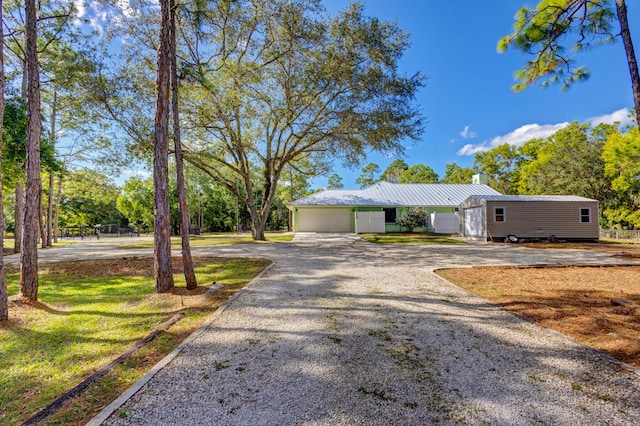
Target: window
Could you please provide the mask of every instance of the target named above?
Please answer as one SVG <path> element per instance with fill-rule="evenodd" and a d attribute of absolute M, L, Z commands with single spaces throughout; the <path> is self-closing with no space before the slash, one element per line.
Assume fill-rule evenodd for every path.
<path fill-rule="evenodd" d="M 505 208 L 503 207 L 495 207 L 494 210 L 494 222 L 504 222 L 506 221 L 506 217 Z"/>
<path fill-rule="evenodd" d="M 385 222 L 390 223 L 395 223 L 397 216 L 397 209 L 395 208 L 383 208 L 383 210 L 385 214 Z"/>
<path fill-rule="evenodd" d="M 591 221 L 591 209 L 589 208 L 580 208 L 580 223 L 590 223 Z"/>

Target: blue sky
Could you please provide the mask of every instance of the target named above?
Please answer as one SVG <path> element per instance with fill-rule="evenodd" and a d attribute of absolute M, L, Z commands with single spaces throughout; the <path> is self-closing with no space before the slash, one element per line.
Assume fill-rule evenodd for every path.
<path fill-rule="evenodd" d="M 395 21 L 410 35 L 411 46 L 401 62 L 401 69 L 408 74 L 420 71 L 427 76 L 426 84 L 416 99 L 428 121 L 422 139 L 414 144 L 408 141 L 404 160 L 410 165 L 421 163 L 430 166 L 442 177 L 447 163 L 455 162 L 462 166 L 473 166 L 473 152 L 503 143 L 520 144 L 532 138 L 547 136 L 570 122 L 609 122 L 625 120 L 633 105 L 630 79 L 623 45 L 620 39 L 613 44 L 598 47 L 577 57 L 578 64 L 587 65 L 592 74 L 588 81 L 576 84 L 563 93 L 558 85 L 546 88 L 530 87 L 523 93 L 513 93 L 513 72 L 521 68 L 527 56 L 512 50 L 500 55 L 496 51 L 497 40 L 511 31 L 515 13 L 527 0 L 495 0 L 485 1 L 461 0 L 454 2 L 435 0 L 363 0 L 367 14 L 386 21 Z M 640 5 L 635 2 L 627 2 L 632 35 L 636 44 L 636 51 L 640 51 Z M 357 188 L 355 181 L 361 170 L 342 169 L 337 164 L 334 170 L 342 177 L 345 189 Z M 366 161 L 378 164 L 382 171 L 394 160 L 373 152 Z M 332 13 L 343 9 L 350 3 L 345 0 L 327 0 L 326 4 Z M 326 178 L 317 178 L 312 186 L 317 189 L 326 186 Z M 535 6 L 537 0 L 527 2 Z"/>

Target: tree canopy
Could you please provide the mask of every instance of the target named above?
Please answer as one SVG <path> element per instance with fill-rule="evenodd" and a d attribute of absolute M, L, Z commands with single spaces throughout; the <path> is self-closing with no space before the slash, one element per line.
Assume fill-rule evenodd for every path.
<path fill-rule="evenodd" d="M 497 48 L 500 53 L 511 47 L 531 55 L 533 59 L 526 62 L 523 68 L 515 73 L 515 79 L 520 82 L 513 86 L 515 91 L 523 91 L 527 86 L 539 83 L 544 86 L 550 84 L 561 83 L 564 90 L 575 82 L 587 79 L 590 73 L 586 67 L 575 63 L 575 54 L 596 46 L 613 41 L 618 34 L 623 40 L 631 79 L 636 117 L 636 122 L 640 124 L 640 78 L 627 18 L 626 2 L 623 0 L 569 0 L 540 0 L 534 9 L 527 6 L 521 8 L 516 15 L 512 33 L 499 40 Z M 617 20 L 621 30 L 614 28 Z"/>
<path fill-rule="evenodd" d="M 402 76 L 398 70 L 398 62 L 408 45 L 408 37 L 397 25 L 366 16 L 362 4 L 353 4 L 333 18 L 328 18 L 320 2 L 315 0 L 277 1 L 260 0 L 217 3 L 197 12 L 186 10 L 182 20 L 186 57 L 182 64 L 184 83 L 192 94 L 188 110 L 192 112 L 190 127 L 195 130 L 185 152 L 185 159 L 202 169 L 237 195 L 247 207 L 252 219 L 254 238 L 264 239 L 263 231 L 279 180 L 287 166 L 296 167 L 303 161 L 312 166 L 326 162 L 326 158 L 341 158 L 345 164 L 358 164 L 369 150 L 398 153 L 403 150 L 401 140 L 420 138 L 423 127 L 423 117 L 413 101 L 423 82 L 422 75 Z M 261 170 L 260 188 L 255 188 L 250 173 L 257 168 Z"/>

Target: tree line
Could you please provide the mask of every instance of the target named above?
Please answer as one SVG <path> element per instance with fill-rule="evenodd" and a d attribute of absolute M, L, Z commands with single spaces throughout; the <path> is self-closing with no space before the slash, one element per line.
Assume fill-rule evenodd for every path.
<path fill-rule="evenodd" d="M 600 223 L 603 228 L 617 228 L 636 229 L 640 226 L 640 137 L 637 126 L 623 127 L 605 124 L 593 125 L 574 122 L 548 137 L 532 139 L 520 146 L 503 144 L 486 151 L 475 153 L 473 167 L 462 167 L 454 162 L 447 164 L 444 175 L 441 179 L 430 167 L 421 164 L 410 167 L 402 160 L 395 160 L 381 173 L 378 164 L 370 163 L 364 167 L 356 182 L 364 187 L 381 180 L 398 183 L 471 183 L 472 176 L 480 171 L 488 176 L 490 186 L 503 194 L 512 195 L 575 195 L 595 199 L 600 202 Z"/>
<path fill-rule="evenodd" d="M 290 200 L 301 188 L 297 180 L 327 173 L 332 161 L 356 167 L 370 150 L 400 156 L 407 141 L 419 141 L 425 121 L 414 97 L 426 81 L 422 73 L 404 74 L 398 68 L 410 38 L 398 25 L 365 15 L 363 5 L 356 2 L 331 17 L 320 0 L 153 1 L 95 2 L 80 11 L 77 2 L 0 0 L 4 40 L 0 40 L 0 117 L 5 118 L 5 91 L 26 117 L 25 128 L 11 133 L 10 119 L 3 125 L 2 172 L 7 178 L 1 187 L 15 199 L 14 230 L 20 254 L 20 294 L 29 301 L 38 299 L 37 239 L 40 235 L 45 246 L 56 238 L 56 206 L 86 204 L 61 193 L 85 169 L 100 169 L 103 173 L 83 177 L 87 180 L 118 172 L 121 168 L 140 161 L 153 170 L 154 250 L 157 291 L 168 291 L 173 286 L 169 238 L 172 200 L 177 200 L 180 228 L 186 228 L 195 196 L 188 196 L 191 167 L 216 185 L 216 189 L 243 207 L 255 239 L 264 239 L 264 231 L 280 200 Z M 617 37 L 612 24 L 619 22 L 632 77 L 634 98 L 640 91 L 623 0 L 608 0 L 570 1 L 542 0 L 535 9 L 522 8 L 512 34 L 500 41 L 499 48 L 515 47 L 536 56 L 518 76 L 524 86 L 535 83 L 540 76 L 551 75 L 551 83 L 568 74 L 567 85 L 588 75 L 562 54 L 563 35 L 579 33 L 578 48 Z M 583 130 L 588 143 L 574 147 L 589 162 L 590 194 L 603 194 L 606 219 L 633 226 L 637 195 L 634 180 L 635 131 L 622 132 Z M 498 147 L 477 157 L 478 168 L 486 171 L 499 191 L 509 193 L 574 184 L 566 175 L 578 175 L 574 159 L 560 167 L 550 158 L 570 158 L 572 146 L 554 151 L 556 144 L 542 141 L 519 147 Z M 403 181 L 434 180 L 434 172 L 424 165 L 389 171 L 388 178 Z M 0 321 L 8 318 L 7 293 L 0 256 Z M 451 163 L 441 181 L 460 179 L 469 171 Z M 93 193 L 110 193 L 109 184 L 93 187 Z M 188 238 L 183 238 L 183 261 L 188 262 Z M 590 147 L 603 143 L 601 156 Z M 141 191 L 148 182 L 130 184 Z M 0 194 L 0 210 L 4 210 L 4 192 Z M 340 179 L 333 176 L 332 184 L 340 185 Z"/>

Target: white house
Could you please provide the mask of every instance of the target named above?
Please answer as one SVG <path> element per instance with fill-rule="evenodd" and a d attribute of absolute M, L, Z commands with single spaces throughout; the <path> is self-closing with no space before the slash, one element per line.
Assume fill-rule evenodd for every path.
<path fill-rule="evenodd" d="M 430 215 L 431 221 L 428 230 L 446 233 L 458 233 L 457 212 L 461 203 L 472 195 L 501 195 L 486 184 L 398 184 L 381 181 L 361 190 L 325 190 L 295 201 L 286 206 L 293 212 L 293 226 L 295 232 L 334 232 L 338 233 L 361 232 L 395 232 L 402 230 L 394 221 L 411 207 L 424 208 Z"/>

